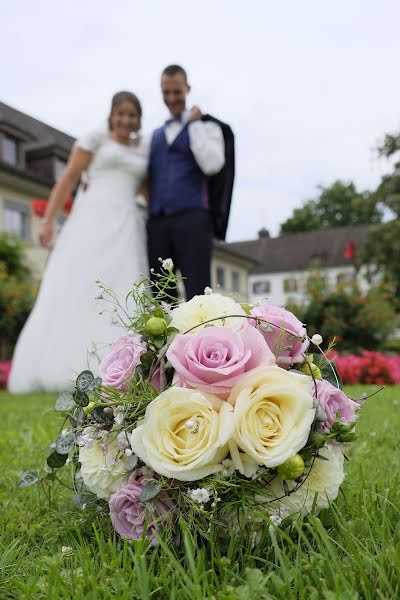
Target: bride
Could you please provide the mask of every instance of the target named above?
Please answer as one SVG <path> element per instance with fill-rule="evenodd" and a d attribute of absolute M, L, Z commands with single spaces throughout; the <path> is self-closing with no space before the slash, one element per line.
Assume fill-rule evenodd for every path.
<path fill-rule="evenodd" d="M 132 140 L 131 134 L 140 131 L 142 109 L 138 99 L 133 93 L 122 91 L 113 96 L 109 124 L 109 132 L 97 132 L 83 137 L 75 144 L 64 172 L 51 193 L 40 235 L 42 245 L 49 246 L 54 233 L 57 211 L 78 183 L 83 172 L 87 172 L 88 184 L 86 191 L 81 187 L 76 197 L 72 211 L 50 255 L 36 303 L 16 345 L 9 382 L 9 390 L 14 393 L 23 393 L 38 390 L 54 391 L 71 389 L 77 374 L 88 365 L 87 351 L 94 342 L 104 347 L 118 336 L 118 328 L 113 324 L 109 314 L 98 314 L 105 305 L 95 298 L 99 291 L 96 279 L 113 290 L 120 301 L 124 300 L 134 281 L 143 273 L 147 273 L 145 237 L 145 210 L 135 202 L 136 191 L 145 176 L 147 165 L 147 151 L 139 136 Z"/>

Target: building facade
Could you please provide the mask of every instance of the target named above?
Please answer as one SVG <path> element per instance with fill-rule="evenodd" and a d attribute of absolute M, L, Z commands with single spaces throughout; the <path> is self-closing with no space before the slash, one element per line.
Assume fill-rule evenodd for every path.
<path fill-rule="evenodd" d="M 250 270 L 248 281 L 248 294 L 249 302 L 254 302 L 256 298 L 266 298 L 268 302 L 276 306 L 283 306 L 293 301 L 300 303 L 304 297 L 305 286 L 312 266 L 317 266 L 324 274 L 329 284 L 333 286 L 341 281 L 350 280 L 356 281 L 364 293 L 369 287 L 367 267 L 356 269 L 356 257 L 361 250 L 369 229 L 368 225 L 354 226 L 328 229 L 323 231 L 314 231 L 280 236 L 276 238 L 270 238 L 266 230 L 261 230 L 257 240 L 228 244 L 230 249 L 255 260 L 257 265 Z"/>

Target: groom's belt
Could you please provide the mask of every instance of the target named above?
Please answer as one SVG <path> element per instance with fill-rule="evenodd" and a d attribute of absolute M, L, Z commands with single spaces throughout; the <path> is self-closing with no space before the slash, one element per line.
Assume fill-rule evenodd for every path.
<path fill-rule="evenodd" d="M 189 207 L 191 208 L 187 208 L 172 212 L 167 212 L 163 209 L 160 210 L 155 213 L 150 213 L 150 218 L 167 217 L 173 217 L 182 215 L 187 213 L 194 212 L 208 212 L 208 209 L 204 207 Z"/>

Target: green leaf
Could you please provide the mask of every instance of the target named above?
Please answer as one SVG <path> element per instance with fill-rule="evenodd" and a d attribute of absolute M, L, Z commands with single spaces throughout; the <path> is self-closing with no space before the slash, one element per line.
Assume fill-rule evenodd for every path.
<path fill-rule="evenodd" d="M 178 332 L 180 331 L 176 328 L 171 326 L 167 328 L 167 335 L 176 334 L 180 333 Z"/>
<path fill-rule="evenodd" d="M 164 318 L 164 311 L 160 308 L 156 308 L 153 313 L 153 316 L 161 318 Z"/>
<path fill-rule="evenodd" d="M 152 340 L 155 347 L 160 350 L 164 345 L 164 337 L 156 337 Z"/>
<path fill-rule="evenodd" d="M 85 370 L 79 375 L 76 381 L 76 387 L 79 392 L 87 393 L 95 390 L 96 384 L 94 376 L 92 372 L 88 370 Z"/>
<path fill-rule="evenodd" d="M 21 489 L 32 486 L 38 483 L 39 479 L 35 471 L 31 470 L 24 472 L 20 478 L 18 486 Z"/>
<path fill-rule="evenodd" d="M 126 458 L 125 467 L 127 471 L 131 471 L 134 470 L 137 465 L 138 461 L 138 457 L 134 454 L 133 454 Z"/>
<path fill-rule="evenodd" d="M 332 362 L 324 366 L 321 372 L 322 378 L 330 383 L 335 387 L 338 388 L 338 382 L 339 384 L 339 389 L 343 389 L 343 383 L 341 378 L 334 363 Z"/>
<path fill-rule="evenodd" d="M 107 422 L 111 423 L 113 420 L 113 414 L 108 414 L 106 409 L 108 408 L 99 406 L 97 407 L 96 407 L 91 411 L 91 415 L 94 420 L 99 423 L 103 423 Z"/>
<path fill-rule="evenodd" d="M 75 408 L 75 404 L 73 395 L 69 392 L 62 392 L 58 397 L 54 406 L 54 410 L 58 412 L 69 412 Z"/>
<path fill-rule="evenodd" d="M 162 488 L 162 483 L 156 480 L 151 480 L 146 482 L 141 491 L 139 498 L 140 502 L 146 502 L 157 496 Z"/>
<path fill-rule="evenodd" d="M 149 369 L 157 358 L 157 356 L 154 352 L 148 351 L 141 355 L 140 360 L 143 365 Z"/>
<path fill-rule="evenodd" d="M 74 432 L 70 430 L 66 430 L 59 434 L 56 439 L 56 451 L 60 454 L 64 455 L 69 453 L 73 449 L 75 445 L 75 440 L 76 440 Z"/>
<path fill-rule="evenodd" d="M 59 468 L 65 465 L 66 461 L 68 457 L 67 454 L 61 454 L 56 451 L 52 452 L 47 459 L 47 464 L 52 468 Z"/>
<path fill-rule="evenodd" d="M 75 403 L 82 407 L 88 406 L 89 402 L 89 398 L 87 394 L 83 392 L 76 390 L 73 395 L 73 396 Z"/>

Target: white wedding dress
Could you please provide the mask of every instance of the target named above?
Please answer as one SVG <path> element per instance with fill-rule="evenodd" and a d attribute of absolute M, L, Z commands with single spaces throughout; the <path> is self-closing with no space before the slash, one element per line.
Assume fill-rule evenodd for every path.
<path fill-rule="evenodd" d="M 137 188 L 145 176 L 147 165 L 147 149 L 144 143 L 125 146 L 114 141 L 104 132 L 96 132 L 77 141 L 79 147 L 94 153 L 88 172 L 88 189 L 78 191 L 71 214 L 63 228 L 48 261 L 36 303 L 16 345 L 9 382 L 9 390 L 14 393 L 24 393 L 38 390 L 49 391 L 69 390 L 73 387 L 77 374 L 90 365 L 89 352 L 95 343 L 100 355 L 122 332 L 112 321 L 112 306 L 96 296 L 100 292 L 96 279 L 113 290 L 122 305 L 133 283 L 139 278 L 141 273 L 147 274 L 145 231 L 146 210 L 137 204 L 135 199 Z M 105 308 L 106 313 L 99 314 Z"/>

